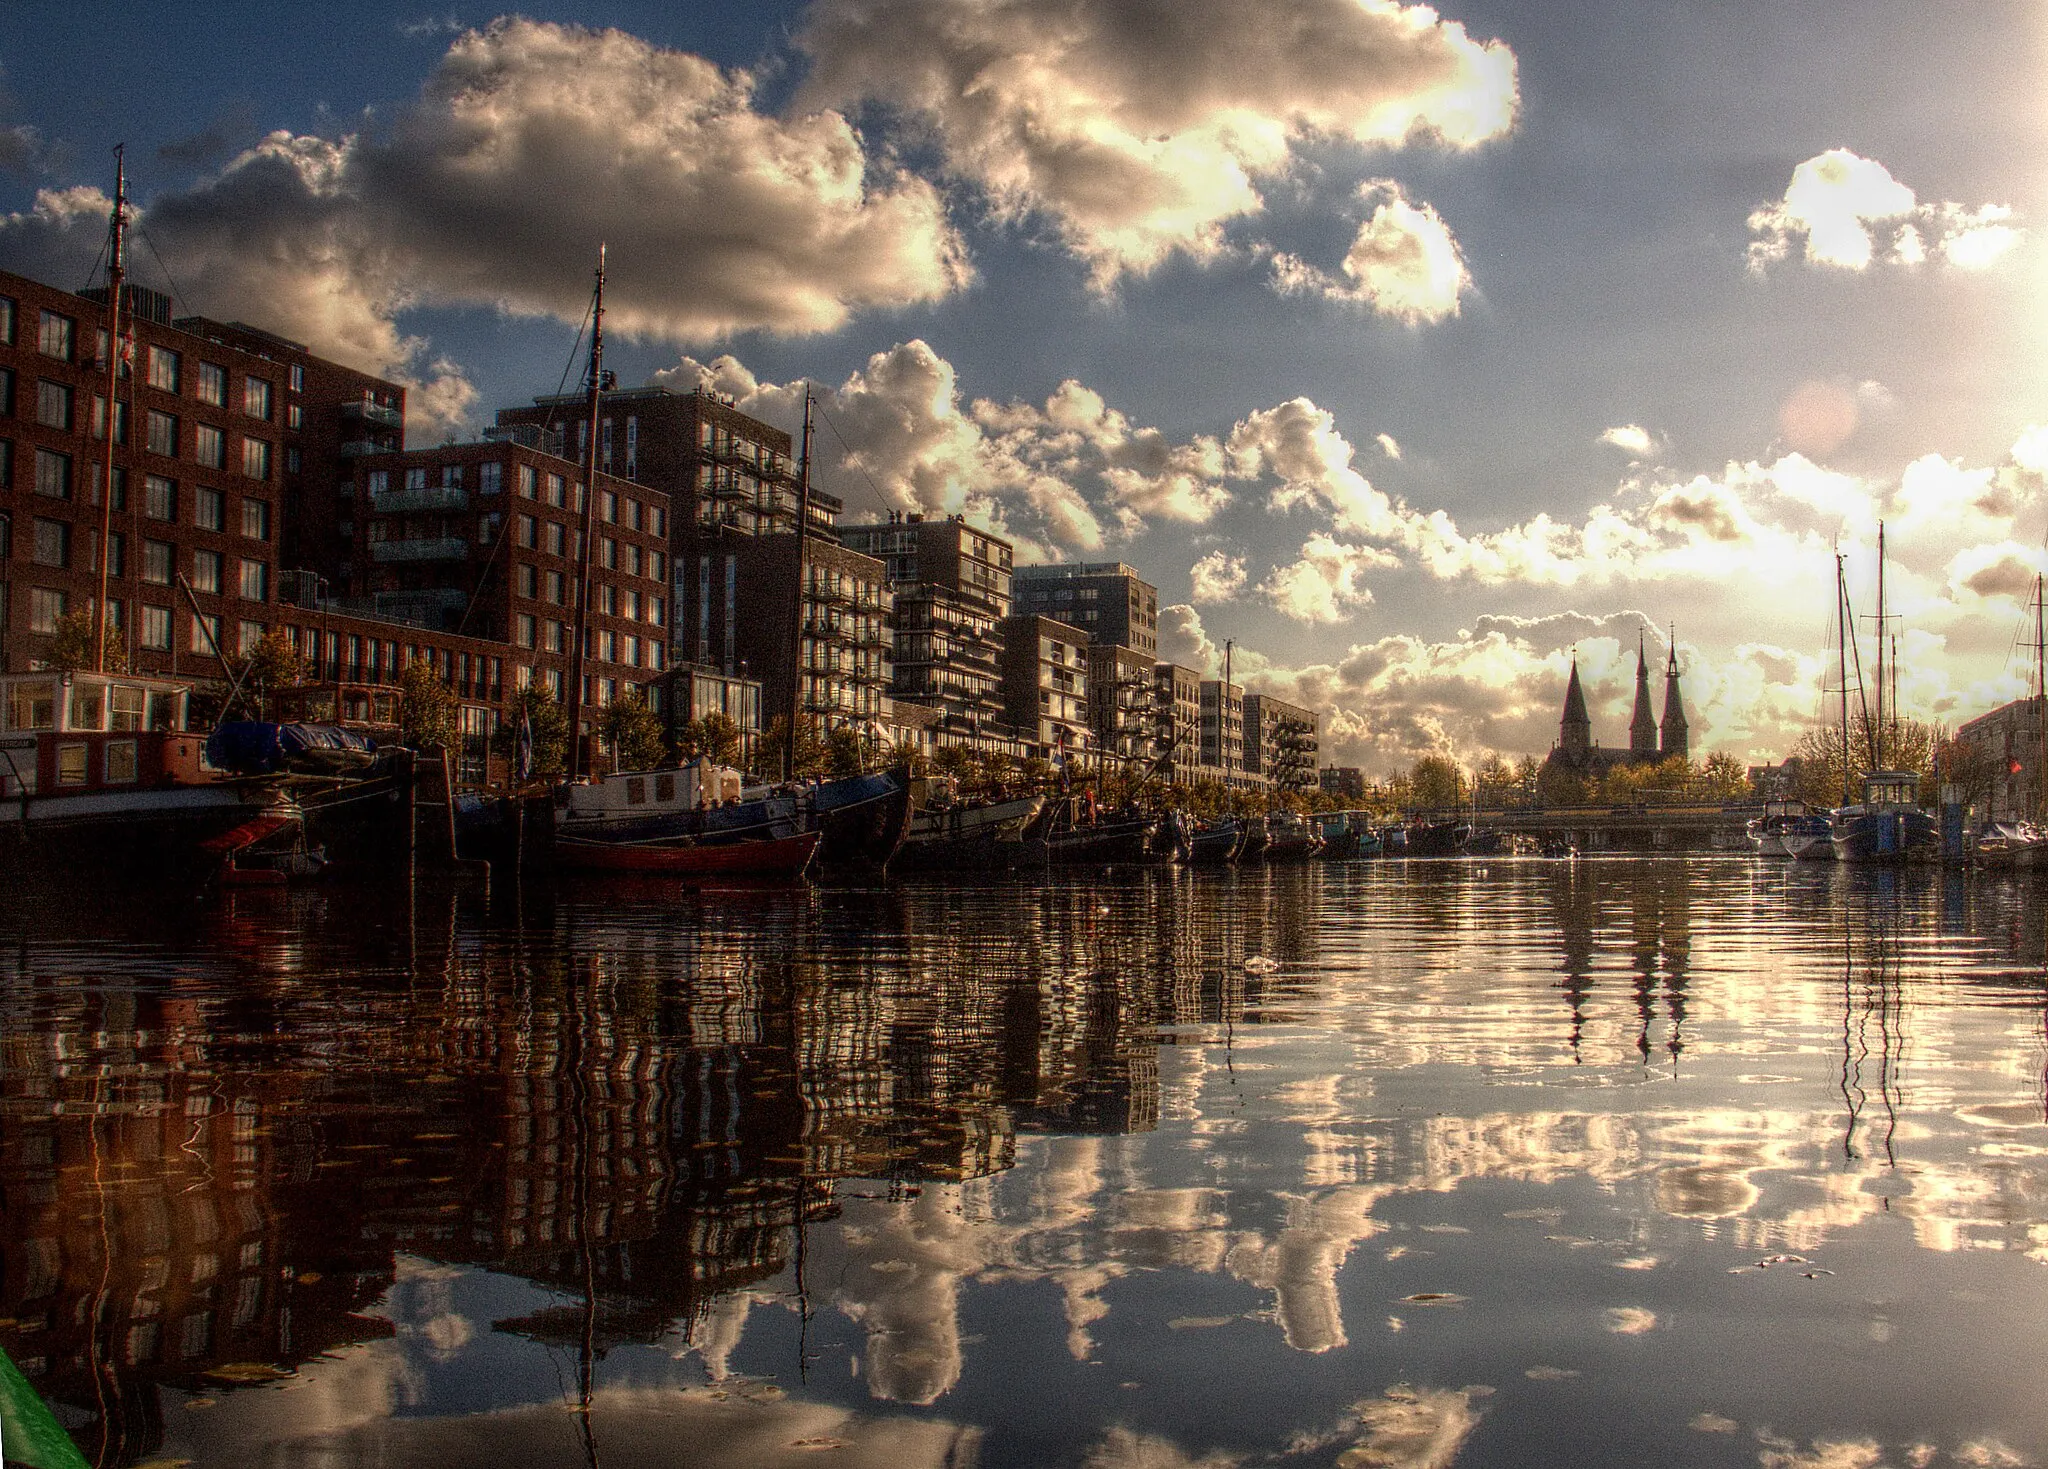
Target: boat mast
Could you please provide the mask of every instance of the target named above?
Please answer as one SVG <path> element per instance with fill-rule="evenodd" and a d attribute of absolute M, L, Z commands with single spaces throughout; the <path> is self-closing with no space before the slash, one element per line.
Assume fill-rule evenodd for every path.
<path fill-rule="evenodd" d="M 1837 604 L 1838 658 L 1843 805 L 1851 804 L 1850 755 L 1851 746 L 1847 676 L 1848 665 L 1847 652 L 1848 609 L 1845 574 L 1845 558 L 1838 548 L 1835 554 L 1837 578 Z"/>
<path fill-rule="evenodd" d="M 1884 739 L 1886 724 L 1886 667 L 1885 654 L 1886 632 L 1885 588 L 1884 582 L 1885 542 L 1884 523 L 1880 520 L 1878 526 L 1877 551 L 1877 608 L 1876 612 L 1877 644 L 1877 712 L 1871 735 L 1873 746 L 1873 768 L 1879 770 L 1886 769 L 1885 758 L 1888 753 Z"/>
<path fill-rule="evenodd" d="M 789 685 L 789 707 L 784 734 L 784 779 L 796 780 L 797 739 L 804 677 L 803 626 L 805 618 L 808 528 L 813 402 L 810 386 L 806 378 L 804 386 L 804 412 L 801 434 L 794 548 L 794 584 L 792 602 L 792 628 Z"/>
<path fill-rule="evenodd" d="M 569 746 L 567 778 L 573 783 L 582 775 L 582 724 L 591 576 L 597 494 L 596 476 L 602 387 L 602 327 L 606 258 L 606 246 L 601 242 L 595 278 L 587 388 L 586 436 L 583 493 L 579 534 L 577 587 L 571 672 L 567 704 Z"/>
<path fill-rule="evenodd" d="M 2040 761 L 2036 768 L 2036 794 L 2035 807 L 2037 818 L 2048 813 L 2048 619 L 2044 619 L 2044 577 L 2037 573 L 2036 584 L 2036 617 L 2034 698 L 2037 732 L 2040 738 Z"/>
<path fill-rule="evenodd" d="M 120 306 L 124 290 L 125 268 L 124 252 L 126 221 L 124 144 L 115 146 L 116 188 L 111 219 L 108 279 L 108 331 L 104 477 L 102 485 L 97 555 L 98 569 L 97 597 L 94 605 L 93 666 L 95 673 L 106 673 L 106 630 L 109 599 L 111 528 L 115 475 L 114 457 L 118 417 L 116 395 L 123 353 L 120 326 Z"/>

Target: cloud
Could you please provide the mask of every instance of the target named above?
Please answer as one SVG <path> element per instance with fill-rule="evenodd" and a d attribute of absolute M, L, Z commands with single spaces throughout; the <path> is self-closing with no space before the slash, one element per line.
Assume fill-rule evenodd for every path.
<path fill-rule="evenodd" d="M 1411 204 L 1398 182 L 1377 178 L 1361 186 L 1361 194 L 1373 206 L 1341 264 L 1343 282 L 1292 254 L 1278 254 L 1273 261 L 1274 285 L 1279 291 L 1365 306 L 1412 327 L 1435 323 L 1459 314 L 1461 297 L 1472 288 L 1472 278 L 1456 239 L 1430 203 Z"/>
<path fill-rule="evenodd" d="M 1401 460 L 1403 456 L 1402 448 L 1392 435 L 1382 432 L 1376 435 L 1376 441 L 1384 454 L 1390 459 L 1397 461 Z"/>
<path fill-rule="evenodd" d="M 814 62 L 799 105 L 841 108 L 876 102 L 916 120 L 936 144 L 950 173 L 978 188 L 997 219 L 1046 219 L 1063 244 L 1086 262 L 1097 287 L 1152 269 L 1174 253 L 1205 261 L 1222 252 L 1224 225 L 1264 209 L 1258 180 L 1286 171 L 1306 145 L 1335 139 L 1357 147 L 1393 147 L 1420 136 L 1465 149 L 1504 134 L 1513 124 L 1518 100 L 1514 54 L 1502 42 L 1480 42 L 1427 6 L 1383 0 L 1277 0 L 1248 24 L 1243 10 L 1222 0 L 1157 5 L 1141 0 L 1069 0 L 1055 12 L 1018 0 L 963 7 L 946 0 L 819 0 L 800 39 Z"/>
<path fill-rule="evenodd" d="M 35 127 L 23 124 L 0 127 L 0 170 L 24 174 L 32 173 L 40 167 L 44 158 L 44 142 L 40 131 Z"/>
<path fill-rule="evenodd" d="M 264 323 L 350 365 L 385 373 L 424 353 L 395 323 L 404 310 L 422 304 L 478 305 L 575 322 L 584 316 L 598 241 L 609 241 L 608 326 L 622 334 L 692 342 L 751 328 L 794 334 L 834 330 L 856 311 L 940 300 L 969 280 L 964 251 L 934 187 L 896 168 L 871 163 L 848 120 L 824 111 L 779 120 L 756 109 L 753 76 L 620 33 L 510 19 L 459 36 L 385 135 L 330 138 L 274 132 L 198 186 L 152 198 L 141 218 L 192 310 L 246 316 L 261 301 Z M 43 192 L 32 209 L 0 220 L 0 259 L 43 279 L 82 276 L 99 248 L 106 206 L 86 190 Z"/>
<path fill-rule="evenodd" d="M 1365 572 L 1398 564 L 1398 558 L 1375 548 L 1345 544 L 1328 535 L 1319 533 L 1309 538 L 1295 562 L 1275 569 L 1257 588 L 1275 608 L 1294 620 L 1312 623 L 1335 623 L 1372 602 L 1372 593 L 1363 580 Z"/>
<path fill-rule="evenodd" d="M 1109 538 L 1138 535 L 1153 521 L 1205 524 L 1230 503 L 1224 448 L 1213 438 L 1199 435 L 1181 444 L 1109 407 L 1100 394 L 1071 379 L 1060 384 L 1041 405 L 964 398 L 954 367 L 920 339 L 876 354 L 822 399 L 832 433 L 820 436 L 820 482 L 856 503 L 880 496 L 894 506 L 926 514 L 965 514 L 1016 540 L 1025 560 L 1057 559 L 1060 554 L 1100 549 Z M 762 383 L 739 361 L 726 355 L 706 364 L 691 358 L 653 375 L 653 383 L 687 391 L 702 385 L 731 396 L 742 410 L 793 430 L 801 421 L 802 385 Z"/>
<path fill-rule="evenodd" d="M 1806 263 L 1859 272 L 1879 263 L 1914 266 L 1936 253 L 1952 266 L 1968 270 L 1987 269 L 2018 243 L 2023 234 L 2010 207 L 1992 204 L 1973 210 L 1957 203 L 1920 204 L 1913 190 L 1893 177 L 1885 165 L 1837 147 L 1798 164 L 1783 196 L 1750 214 L 1749 268 L 1760 274 L 1801 250 Z"/>
<path fill-rule="evenodd" d="M 1639 425 L 1631 423 L 1605 429 L 1598 438 L 1600 442 L 1620 449 L 1634 458 L 1641 459 L 1650 457 L 1656 450 L 1656 440 L 1648 431 Z"/>
<path fill-rule="evenodd" d="M 1243 558 L 1220 551 L 1212 552 L 1196 561 L 1191 568 L 1192 600 L 1198 603 L 1226 601 L 1236 596 L 1246 583 L 1247 575 Z"/>

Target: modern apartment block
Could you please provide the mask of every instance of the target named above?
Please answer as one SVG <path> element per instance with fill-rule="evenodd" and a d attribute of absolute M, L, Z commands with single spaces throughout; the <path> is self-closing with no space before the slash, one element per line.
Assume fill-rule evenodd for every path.
<path fill-rule="evenodd" d="M 1154 658 L 1117 644 L 1091 644 L 1088 650 L 1089 714 L 1097 748 L 1104 759 L 1150 775 L 1159 751 L 1155 704 L 1157 699 Z"/>
<path fill-rule="evenodd" d="M 1152 709 L 1155 732 L 1155 749 L 1162 774 L 1174 785 L 1191 785 L 1206 779 L 1220 778 L 1220 771 L 1202 763 L 1202 678 L 1199 671 L 1168 662 L 1155 664 Z"/>
<path fill-rule="evenodd" d="M 679 635 L 712 655 L 691 661 L 760 681 L 763 724 L 788 715 L 792 688 L 790 652 L 793 638 L 797 649 L 795 689 L 799 715 L 814 720 L 821 734 L 842 727 L 891 722 L 891 595 L 883 562 L 815 538 L 805 545 L 801 619 L 797 618 L 796 536 L 779 534 L 700 544 L 693 566 L 684 568 L 677 583 L 691 600 L 678 604 Z"/>
<path fill-rule="evenodd" d="M 798 466 L 790 434 L 739 411 L 727 397 L 703 391 L 677 393 L 659 386 L 608 392 L 600 399 L 598 471 L 664 491 L 671 498 L 677 547 L 711 533 L 728 532 L 751 536 L 791 531 L 799 497 Z M 587 397 L 575 394 L 536 398 L 532 405 L 498 410 L 494 432 L 584 463 L 589 429 Z M 839 499 L 812 488 L 810 529 L 830 537 L 842 507 Z"/>
<path fill-rule="evenodd" d="M 923 705 L 937 714 L 932 737 L 937 743 L 1001 743 L 1005 711 L 999 628 L 1010 612 L 1013 551 L 1009 542 L 954 517 L 941 519 L 894 515 L 886 522 L 840 527 L 841 544 L 877 559 L 885 565 L 894 600 L 895 627 L 892 693 L 896 702 Z"/>
<path fill-rule="evenodd" d="M 1365 789 L 1364 773 L 1360 767 L 1323 767 L 1319 774 L 1320 788 L 1324 794 L 1346 799 L 1362 799 Z"/>
<path fill-rule="evenodd" d="M 1200 758 L 1208 776 L 1234 788 L 1243 788 L 1255 783 L 1247 778 L 1244 768 L 1244 741 L 1245 731 L 1242 686 L 1221 680 L 1202 680 L 1200 686 Z"/>
<path fill-rule="evenodd" d="M 1001 625 L 1006 718 L 1035 748 L 1030 752 L 1047 758 L 1083 754 L 1092 744 L 1088 712 L 1088 636 L 1079 628 L 1048 617 L 1026 613 L 1014 614 Z"/>
<path fill-rule="evenodd" d="M 571 462 L 513 442 L 485 442 L 357 458 L 354 493 L 358 542 L 351 609 L 417 625 L 512 644 L 561 698 L 573 656 L 582 515 L 582 469 Z M 650 681 L 667 667 L 669 631 L 669 506 L 666 494 L 622 479 L 597 476 L 584 700 L 592 710 L 614 700 L 620 689 Z"/>
<path fill-rule="evenodd" d="M 1249 694 L 1242 701 L 1244 761 L 1245 773 L 1261 786 L 1288 793 L 1311 793 L 1319 790 L 1318 757 L 1318 717 L 1313 711 L 1267 695 Z"/>
<path fill-rule="evenodd" d="M 1120 645 L 1151 657 L 1157 655 L 1158 589 L 1143 580 L 1133 568 L 1120 563 L 1077 563 L 1017 568 L 1014 583 L 1015 611 L 1052 617 L 1084 631 L 1092 643 Z"/>
<path fill-rule="evenodd" d="M 129 288 L 123 327 L 132 322 L 134 352 L 115 389 L 112 495 L 106 553 L 109 636 L 132 668 L 157 674 L 213 668 L 215 646 L 231 655 L 261 638 L 283 594 L 313 596 L 320 580 L 314 523 L 293 520 L 316 486 L 339 483 L 350 403 L 404 400 L 401 388 L 313 357 L 294 344 L 254 329 L 190 317 L 172 321 L 167 297 Z M 99 597 L 101 523 L 106 492 L 109 340 L 106 303 L 0 271 L 0 669 L 25 670 L 48 656 L 58 619 L 94 607 Z"/>

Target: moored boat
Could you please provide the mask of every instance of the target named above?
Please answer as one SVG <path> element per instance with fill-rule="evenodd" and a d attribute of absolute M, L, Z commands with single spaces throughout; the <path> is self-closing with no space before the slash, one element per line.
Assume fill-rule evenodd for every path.
<path fill-rule="evenodd" d="M 566 804 L 559 809 L 553 837 L 554 859 L 563 868 L 602 871 L 639 871 L 681 875 L 694 873 L 800 877 L 810 864 L 822 834 L 806 827 L 806 815 L 796 795 L 777 792 L 741 800 L 738 773 L 700 760 L 677 770 L 622 772 L 568 787 Z"/>
<path fill-rule="evenodd" d="M 1472 829 L 1468 823 L 1458 820 L 1436 822 L 1410 822 L 1405 826 L 1406 848 L 1405 855 L 1412 857 L 1435 857 L 1459 855 L 1463 851 Z"/>
<path fill-rule="evenodd" d="M 891 864 L 896 871 L 964 870 L 986 871 L 1003 870 L 1020 864 L 1025 851 L 1024 834 L 1045 806 L 1045 796 L 1037 794 L 995 801 L 956 802 L 946 797 L 913 813 L 905 840 Z"/>
<path fill-rule="evenodd" d="M 1940 829 L 1935 818 L 1916 804 L 1918 775 L 1909 771 L 1872 771 L 1866 776 L 1864 801 L 1844 807 L 1833 814 L 1831 840 L 1836 860 L 1844 862 L 1896 865 L 1939 861 L 1941 853 Z"/>
<path fill-rule="evenodd" d="M 1235 820 L 1225 820 L 1200 826 L 1189 837 L 1188 864 L 1198 866 L 1224 866 L 1234 862 L 1246 836 L 1245 825 Z"/>
<path fill-rule="evenodd" d="M 815 861 L 821 866 L 881 869 L 898 853 L 910 830 L 913 813 L 912 783 L 905 771 L 876 772 L 819 784 L 807 791 L 805 803 L 811 827 L 821 834 Z"/>
<path fill-rule="evenodd" d="M 1321 840 L 1311 825 L 1302 817 L 1292 812 L 1282 811 L 1268 816 L 1268 840 L 1265 859 L 1270 862 L 1288 862 L 1305 861 L 1315 856 L 1321 847 Z"/>

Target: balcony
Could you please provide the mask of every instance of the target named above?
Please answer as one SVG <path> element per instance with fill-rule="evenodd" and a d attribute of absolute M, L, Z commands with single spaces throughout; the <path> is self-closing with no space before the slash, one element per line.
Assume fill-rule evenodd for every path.
<path fill-rule="evenodd" d="M 385 453 L 396 452 L 395 447 L 372 440 L 364 439 L 345 440 L 340 446 L 339 453 L 344 457 L 360 457 Z"/>
<path fill-rule="evenodd" d="M 468 540 L 458 537 L 373 542 L 370 547 L 372 561 L 380 563 L 467 560 L 469 548 Z"/>
<path fill-rule="evenodd" d="M 359 419 L 390 429 L 402 428 L 403 414 L 397 409 L 365 400 L 358 400 L 342 404 L 341 411 L 343 417 Z"/>
<path fill-rule="evenodd" d="M 395 490 L 372 494 L 371 509 L 374 513 L 405 513 L 463 511 L 469 508 L 469 493 L 459 485 Z"/>

